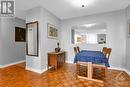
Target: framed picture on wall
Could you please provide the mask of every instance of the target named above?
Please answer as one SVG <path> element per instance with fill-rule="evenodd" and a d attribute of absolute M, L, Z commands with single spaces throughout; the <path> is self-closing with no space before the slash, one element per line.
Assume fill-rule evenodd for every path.
<path fill-rule="evenodd" d="M 130 19 L 128 19 L 128 38 L 130 38 Z"/>
<path fill-rule="evenodd" d="M 25 28 L 17 27 L 16 25 L 15 30 L 15 42 L 25 42 L 26 40 L 26 32 Z"/>
<path fill-rule="evenodd" d="M 53 39 L 57 39 L 58 35 L 58 29 L 53 25 L 48 23 L 47 26 L 47 37 Z"/>

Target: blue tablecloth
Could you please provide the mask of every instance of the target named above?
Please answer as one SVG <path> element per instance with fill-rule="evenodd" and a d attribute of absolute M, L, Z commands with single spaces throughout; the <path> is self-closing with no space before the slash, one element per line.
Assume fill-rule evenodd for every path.
<path fill-rule="evenodd" d="M 109 63 L 108 60 L 104 54 L 100 51 L 93 51 L 83 50 L 81 51 L 76 55 L 74 59 L 74 63 L 77 63 L 77 61 L 86 62 L 90 62 L 98 64 L 102 63 L 103 64 L 108 67 L 109 67 Z"/>

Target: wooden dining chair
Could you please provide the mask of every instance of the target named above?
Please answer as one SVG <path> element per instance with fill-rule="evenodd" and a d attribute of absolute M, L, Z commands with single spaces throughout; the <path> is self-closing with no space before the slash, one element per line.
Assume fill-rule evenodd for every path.
<path fill-rule="evenodd" d="M 109 58 L 112 50 L 111 48 L 107 48 L 106 54 L 106 58 L 110 59 Z"/>
<path fill-rule="evenodd" d="M 77 62 L 76 64 L 77 68 L 76 66 L 76 70 L 77 76 L 79 74 L 80 70 L 80 63 Z M 75 47 L 73 48 L 74 50 L 75 56 L 78 52 L 78 47 Z"/>
<path fill-rule="evenodd" d="M 78 61 L 76 64 L 76 71 L 77 75 L 79 75 L 81 71 L 86 71 L 83 69 L 86 69 L 87 63 L 82 62 Z M 74 48 L 75 55 L 80 52 L 80 50 L 79 46 L 75 47 Z M 86 74 L 86 72 L 81 72 L 84 73 Z"/>
<path fill-rule="evenodd" d="M 105 75 L 107 71 L 108 66 L 107 68 L 105 65 L 106 64 L 102 64 L 98 63 L 100 64 L 93 64 L 93 68 L 94 67 L 101 69 L 104 69 L 105 71 Z M 112 50 L 111 48 L 107 48 L 107 50 L 105 47 L 105 54 L 106 58 L 110 59 L 109 58 Z"/>
<path fill-rule="evenodd" d="M 74 47 L 74 51 L 75 55 L 79 52 L 78 51 L 77 47 Z"/>
<path fill-rule="evenodd" d="M 103 47 L 102 52 L 105 56 L 107 52 L 107 47 Z"/>
<path fill-rule="evenodd" d="M 80 49 L 78 45 L 77 48 L 78 52 L 80 52 Z"/>

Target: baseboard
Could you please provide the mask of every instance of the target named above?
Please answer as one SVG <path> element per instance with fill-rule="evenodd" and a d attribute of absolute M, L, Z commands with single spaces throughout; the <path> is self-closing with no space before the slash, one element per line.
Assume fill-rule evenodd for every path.
<path fill-rule="evenodd" d="M 14 65 L 25 62 L 25 60 L 20 60 L 22 61 L 19 61 L 7 64 L 3 65 L 0 65 L 0 68 L 3 68 L 8 67 Z"/>
<path fill-rule="evenodd" d="M 47 68 L 40 70 L 28 67 L 26 67 L 26 71 L 27 70 L 37 73 L 41 74 L 46 71 L 47 71 Z"/>
<path fill-rule="evenodd" d="M 66 63 L 75 64 L 71 61 L 66 61 Z"/>
<path fill-rule="evenodd" d="M 119 70 L 124 71 L 126 69 L 123 68 L 111 66 L 109 69 Z"/>
<path fill-rule="evenodd" d="M 2 65 L 0 65 L 0 68 L 2 68 Z"/>
<path fill-rule="evenodd" d="M 113 67 L 108 68 L 110 69 L 119 70 L 121 71 L 125 71 L 128 75 L 130 75 L 130 71 L 125 68 L 115 67 L 111 66 Z"/>
<path fill-rule="evenodd" d="M 127 72 L 128 75 L 130 75 L 130 71 L 126 69 L 123 71 Z"/>

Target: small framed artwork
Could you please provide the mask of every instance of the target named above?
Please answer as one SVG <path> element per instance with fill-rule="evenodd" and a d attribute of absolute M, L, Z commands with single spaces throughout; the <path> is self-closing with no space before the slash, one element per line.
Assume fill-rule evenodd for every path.
<path fill-rule="evenodd" d="M 51 24 L 47 24 L 47 34 L 48 38 L 55 39 L 57 39 L 58 35 L 58 29 L 56 28 L 57 27 Z"/>
<path fill-rule="evenodd" d="M 15 27 L 15 42 L 25 42 L 26 40 L 26 32 L 25 28 L 17 27 Z"/>
<path fill-rule="evenodd" d="M 128 21 L 128 38 L 130 38 L 130 18 Z"/>

